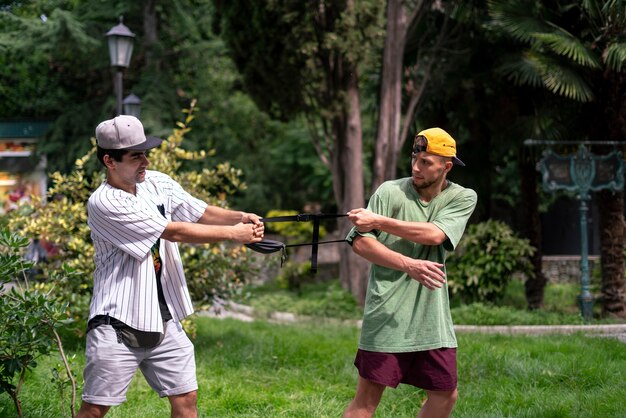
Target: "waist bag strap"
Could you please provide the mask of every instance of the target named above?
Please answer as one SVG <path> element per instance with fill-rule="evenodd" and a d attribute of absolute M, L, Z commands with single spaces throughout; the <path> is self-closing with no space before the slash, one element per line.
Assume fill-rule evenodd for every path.
<path fill-rule="evenodd" d="M 312 246 L 311 255 L 311 272 L 315 274 L 317 271 L 318 249 L 319 244 L 333 243 L 338 242 L 346 242 L 346 240 L 323 241 L 319 241 L 319 237 L 320 219 L 338 218 L 348 216 L 345 214 L 328 214 L 322 213 L 312 214 L 307 213 L 294 215 L 263 218 L 260 221 L 265 223 L 276 222 L 313 222 L 313 229 L 312 242 L 308 243 L 286 245 L 275 241 L 264 240 L 259 243 L 246 244 L 247 247 L 259 252 L 266 253 L 277 251 L 283 249 L 283 255 L 280 266 L 286 257 L 284 250 L 287 247 L 295 247 L 308 245 Z"/>

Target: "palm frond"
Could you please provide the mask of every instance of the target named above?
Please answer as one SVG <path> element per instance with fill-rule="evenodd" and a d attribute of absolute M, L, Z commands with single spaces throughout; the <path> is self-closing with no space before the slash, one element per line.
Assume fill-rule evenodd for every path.
<path fill-rule="evenodd" d="M 520 1 L 494 0 L 488 1 L 488 12 L 492 20 L 492 24 L 500 27 L 515 39 L 528 43 L 533 42 L 533 34 L 549 31 L 549 27 L 545 24 L 543 20 L 536 18 L 531 14 L 528 8 L 528 2 Z"/>
<path fill-rule="evenodd" d="M 588 102 L 593 100 L 594 96 L 591 87 L 586 83 L 579 70 L 569 65 L 551 57 L 538 54 L 535 57 L 538 68 L 541 74 L 543 84 L 548 90 L 557 95 L 581 102 Z"/>
<path fill-rule="evenodd" d="M 608 67 L 610 69 L 617 72 L 621 71 L 623 65 L 626 58 L 626 43 L 623 42 L 619 43 L 613 43 L 609 45 L 607 49 L 603 53 L 603 57 L 604 61 Z"/>
<path fill-rule="evenodd" d="M 574 61 L 580 65 L 596 69 L 601 68 L 601 64 L 595 54 L 584 45 L 580 40 L 568 33 L 562 30 L 558 30 L 550 33 L 536 33 L 532 36 L 542 44 L 548 47 L 555 53 L 566 57 Z"/>
<path fill-rule="evenodd" d="M 604 1 L 600 2 L 596 0 L 583 0 L 581 3 L 582 8 L 588 16 L 592 19 L 596 20 L 601 18 L 602 14 L 602 8 L 603 4 L 598 3 L 611 3 Z"/>
<path fill-rule="evenodd" d="M 612 26 L 617 27 L 623 27 L 626 20 L 626 7 L 623 0 L 606 0 L 601 2 L 601 12 L 603 17 L 605 21 L 610 22 Z"/>
<path fill-rule="evenodd" d="M 496 73 L 499 74 L 516 85 L 528 85 L 534 87 L 540 87 L 543 83 L 540 68 L 536 60 L 526 54 L 521 55 L 517 54 L 515 55 L 511 55 L 505 58 L 503 63 L 496 69 Z"/>

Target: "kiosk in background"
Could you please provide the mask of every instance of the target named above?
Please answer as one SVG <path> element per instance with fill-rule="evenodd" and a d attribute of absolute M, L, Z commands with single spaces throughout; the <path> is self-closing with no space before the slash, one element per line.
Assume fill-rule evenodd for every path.
<path fill-rule="evenodd" d="M 34 154 L 38 141 L 42 139 L 51 123 L 43 121 L 0 121 L 0 214 L 4 214 L 19 207 L 20 203 L 30 200 L 32 196 L 45 197 L 47 186 L 46 161 L 45 157 L 39 157 Z"/>

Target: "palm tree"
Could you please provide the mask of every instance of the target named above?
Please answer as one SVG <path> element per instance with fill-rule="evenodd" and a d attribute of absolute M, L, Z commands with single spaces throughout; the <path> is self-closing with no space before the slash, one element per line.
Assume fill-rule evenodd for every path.
<path fill-rule="evenodd" d="M 591 0 L 562 2 L 556 1 L 491 0 L 487 3 L 491 20 L 488 27 L 496 33 L 512 38 L 520 47 L 505 59 L 500 68 L 502 74 L 516 84 L 544 88 L 556 95 L 564 97 L 580 103 L 587 116 L 586 132 L 578 132 L 592 140 L 624 141 L 626 137 L 626 71 L 624 65 L 626 58 L 626 8 L 622 0 L 597 1 Z M 601 191 L 599 200 L 602 273 L 602 305 L 604 314 L 622 317 L 626 316 L 626 308 L 624 298 L 624 192 Z"/>

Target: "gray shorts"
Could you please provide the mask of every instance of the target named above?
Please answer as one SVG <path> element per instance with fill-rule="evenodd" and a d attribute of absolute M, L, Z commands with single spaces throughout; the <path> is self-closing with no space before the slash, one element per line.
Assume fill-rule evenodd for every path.
<path fill-rule="evenodd" d="M 111 406 L 118 405 L 126 401 L 126 393 L 135 372 L 139 368 L 149 384 L 161 397 L 183 394 L 197 390 L 196 371 L 193 345 L 178 322 L 169 321 L 166 328 L 166 334 L 161 344 L 153 348 L 130 348 L 118 341 L 116 333 L 111 325 L 101 325 L 87 333 L 86 346 L 86 362 L 84 372 L 84 384 L 82 400 L 96 405 Z"/>

